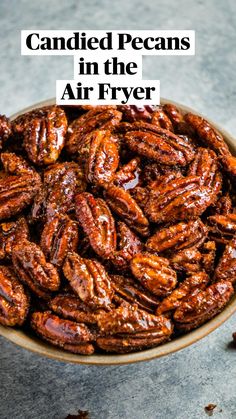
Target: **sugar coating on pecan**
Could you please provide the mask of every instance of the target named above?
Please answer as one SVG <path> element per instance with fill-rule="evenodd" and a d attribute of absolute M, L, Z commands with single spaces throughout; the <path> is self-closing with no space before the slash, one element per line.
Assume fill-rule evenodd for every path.
<path fill-rule="evenodd" d="M 171 102 L 156 106 L 61 106 L 53 105 L 39 108 L 21 115 L 12 121 L 0 115 L 0 259 L 6 266 L 0 266 L 0 324 L 7 326 L 19 326 L 24 324 L 49 343 L 70 352 L 87 355 L 97 352 L 126 353 L 152 348 L 202 324 L 223 310 L 233 294 L 233 286 L 236 281 L 236 157 L 232 155 L 223 135 L 201 116 L 184 112 Z"/>
<path fill-rule="evenodd" d="M 22 285 L 16 276 L 12 268 L 7 266 L 0 266 L 0 324 L 7 326 L 19 326 L 23 324 L 25 320 L 28 313 L 29 305 L 29 297 L 26 293 Z"/>

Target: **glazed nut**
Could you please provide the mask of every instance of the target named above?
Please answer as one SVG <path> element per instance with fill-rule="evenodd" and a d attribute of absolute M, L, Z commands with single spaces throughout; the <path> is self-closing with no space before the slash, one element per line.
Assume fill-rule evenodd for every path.
<path fill-rule="evenodd" d="M 7 326 L 19 326 L 23 324 L 25 320 L 28 313 L 29 307 L 29 298 L 20 282 L 17 278 L 12 268 L 7 266 L 0 266 L 0 324 Z"/>
<path fill-rule="evenodd" d="M 177 284 L 177 276 L 175 271 L 170 268 L 168 260 L 162 257 L 157 256 L 153 254 L 144 253 L 140 253 L 135 255 L 131 261 L 131 268 L 132 272 L 136 279 L 138 279 L 144 287 L 154 294 L 158 296 L 164 296 L 168 295 Z"/>

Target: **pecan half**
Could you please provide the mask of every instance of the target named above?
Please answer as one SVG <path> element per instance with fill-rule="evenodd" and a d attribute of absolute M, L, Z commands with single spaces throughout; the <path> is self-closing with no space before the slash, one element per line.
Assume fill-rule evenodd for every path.
<path fill-rule="evenodd" d="M 120 121 L 122 116 L 121 112 L 114 109 L 110 109 L 102 110 L 98 108 L 89 111 L 83 115 L 72 122 L 69 126 L 67 134 L 66 145 L 67 152 L 71 155 L 77 155 L 79 150 L 81 149 L 81 145 L 84 141 L 84 137 L 89 133 L 97 129 L 104 130 L 112 130 Z"/>
<path fill-rule="evenodd" d="M 82 301 L 92 308 L 106 308 L 110 306 L 113 295 L 113 290 L 111 286 L 110 279 L 102 264 L 95 260 L 91 260 L 83 258 L 75 253 L 69 253 L 63 266 L 63 270 L 65 277 L 66 277 L 75 293 L 79 296 Z"/>
<path fill-rule="evenodd" d="M 226 243 L 230 241 L 236 233 L 236 214 L 232 213 L 233 214 L 221 215 L 216 215 L 208 217 L 209 227 L 209 231 L 210 237 L 219 243 Z"/>
<path fill-rule="evenodd" d="M 218 154 L 224 156 L 230 155 L 230 152 L 228 146 L 224 140 L 223 136 L 214 128 L 210 124 L 210 123 L 200 116 L 191 113 L 187 113 L 184 117 L 185 121 L 189 124 L 198 136 L 208 147 L 212 149 Z"/>
<path fill-rule="evenodd" d="M 209 286 L 206 290 L 200 291 L 197 295 L 191 296 L 182 302 L 175 312 L 174 317 L 175 324 L 178 329 L 185 332 L 193 329 L 199 326 L 215 316 L 217 314 L 222 311 L 225 306 L 229 301 L 234 291 L 231 282 L 227 281 L 221 281 Z"/>
<path fill-rule="evenodd" d="M 194 157 L 194 152 L 190 145 L 180 137 L 177 136 L 170 131 L 159 128 L 156 128 L 154 132 L 153 130 L 147 131 L 133 130 L 125 134 L 124 139 L 126 145 L 133 151 L 139 155 L 144 156 L 150 159 L 166 165 L 175 166 L 175 165 L 186 166 Z"/>
<path fill-rule="evenodd" d="M 207 236 L 208 229 L 198 217 L 196 220 L 191 220 L 188 222 L 182 222 L 172 225 L 168 227 L 161 228 L 157 230 L 155 234 L 149 238 L 146 244 L 148 251 L 161 252 L 174 252 L 192 247 L 194 246 L 196 248 L 200 247 L 205 240 Z"/>
<path fill-rule="evenodd" d="M 133 188 L 138 184 L 139 180 L 140 168 L 139 170 L 140 159 L 138 158 L 134 158 L 127 163 L 120 167 L 118 171 L 115 174 L 113 179 L 113 183 L 118 186 L 122 186 L 123 188 L 127 190 L 131 188 Z"/>
<path fill-rule="evenodd" d="M 55 267 L 51 263 L 47 263 L 44 255 L 42 251 L 39 246 L 32 242 L 25 241 L 21 242 L 15 245 L 12 250 L 12 260 L 14 268 L 17 274 L 21 281 L 29 287 L 34 293 L 40 297 L 44 298 L 48 298 L 53 291 L 58 291 L 60 284 L 60 278 Z"/>
<path fill-rule="evenodd" d="M 164 112 L 162 108 L 159 108 L 154 111 L 152 115 L 151 123 L 157 126 L 157 127 L 165 129 L 170 131 L 173 132 L 174 130 L 172 123 L 170 119 L 166 113 Z"/>
<path fill-rule="evenodd" d="M 158 315 L 169 312 L 178 308 L 181 304 L 183 300 L 187 297 L 195 295 L 206 288 L 210 280 L 208 275 L 204 272 L 199 272 L 193 274 L 187 278 L 181 283 L 178 286 L 175 290 L 173 290 L 171 294 L 165 298 L 163 300 L 158 307 L 156 313 Z"/>
<path fill-rule="evenodd" d="M 9 267 L 5 266 L 0 266 L 0 324 L 7 326 L 11 326 L 22 325 L 24 322 L 28 313 L 29 305 L 29 298 L 25 292 L 23 286 L 16 277 L 13 270 Z"/>
<path fill-rule="evenodd" d="M 109 208 L 104 200 L 99 198 L 95 199 L 92 194 L 85 192 L 76 196 L 75 200 L 76 210 L 76 215 L 85 233 L 88 237 L 91 246 L 98 255 L 105 258 L 109 258 L 115 250 L 116 246 L 116 236 L 115 223 L 112 215 Z"/>
<path fill-rule="evenodd" d="M 76 251 L 78 243 L 78 230 L 77 223 L 71 220 L 68 216 L 62 215 L 58 215 L 50 219 L 45 225 L 41 237 L 40 245 L 47 259 L 54 265 L 58 267 L 61 267 L 66 256 L 68 252 Z"/>
<path fill-rule="evenodd" d="M 35 110 L 23 116 L 14 121 L 14 130 L 17 132 L 23 132 L 23 145 L 30 161 L 37 165 L 46 165 L 54 163 L 58 159 L 65 142 L 65 136 L 67 129 L 67 119 L 64 110 L 57 106 L 51 106 L 49 107 L 45 107 L 39 110 Z"/>
<path fill-rule="evenodd" d="M 38 176 L 33 176 L 29 174 L 24 174 L 19 176 L 8 176 L 0 180 L 0 220 L 12 217 L 18 214 L 30 204 L 31 204 L 40 187 L 40 182 Z"/>
<path fill-rule="evenodd" d="M 111 352 L 124 353 L 151 347 L 156 346 L 168 340 L 172 333 L 173 329 L 172 323 L 166 318 L 162 316 L 154 316 L 136 308 L 136 306 L 124 305 L 108 313 L 102 313 L 98 315 L 98 324 L 101 334 L 106 336 L 98 337 L 97 341 L 97 345 L 106 351 Z"/>
<path fill-rule="evenodd" d="M 73 320 L 79 323 L 93 324 L 97 324 L 97 318 L 98 310 L 96 313 L 77 296 L 72 294 L 59 294 L 51 300 L 49 304 L 50 308 L 57 314 L 63 317 L 68 319 Z"/>
<path fill-rule="evenodd" d="M 39 175 L 34 168 L 30 166 L 26 160 L 20 156 L 14 153 L 5 152 L 0 154 L 2 155 L 0 156 L 3 167 L 6 173 L 15 175 L 30 174 L 40 180 L 40 176 Z"/>
<path fill-rule="evenodd" d="M 112 262 L 117 269 L 125 270 L 128 269 L 130 261 L 135 254 L 141 252 L 143 247 L 142 243 L 135 233 L 130 230 L 126 224 L 122 222 L 117 222 L 117 231 L 118 243 L 117 250 L 113 252 L 111 259 Z"/>
<path fill-rule="evenodd" d="M 180 134 L 186 134 L 192 136 L 194 131 L 186 122 L 184 118 L 184 116 L 181 112 L 175 105 L 167 103 L 168 104 L 163 105 L 163 110 L 168 117 L 171 121 L 173 125 L 175 132 L 179 133 Z"/>
<path fill-rule="evenodd" d="M 197 176 L 189 176 L 184 178 L 178 178 L 166 184 L 162 184 L 155 188 L 150 194 L 150 198 L 145 207 L 145 213 L 151 221 L 158 223 L 167 222 L 172 222 L 185 219 L 186 220 L 196 218 L 202 214 L 211 203 L 215 200 L 215 196 L 210 195 L 208 188 L 200 185 L 200 178 Z"/>
<path fill-rule="evenodd" d="M 160 296 L 166 296 L 176 286 L 177 282 L 177 276 L 175 271 L 170 268 L 168 260 L 162 257 L 147 253 L 141 253 L 135 255 L 131 261 L 131 264 L 130 264 L 133 275 L 140 281 L 142 285 L 155 295 Z"/>
<path fill-rule="evenodd" d="M 63 163 L 58 163 L 52 166 L 44 172 L 44 180 L 43 187 L 35 198 L 31 212 L 31 217 L 32 221 L 45 221 L 60 213 L 65 214 L 74 210 L 74 200 L 76 193 L 84 191 L 86 187 L 86 183 L 84 180 L 84 175 L 79 165 L 73 162 L 65 162 Z"/>
<path fill-rule="evenodd" d="M 3 223 L 0 224 L 0 260 L 5 259 L 11 259 L 12 249 L 15 244 L 23 241 L 29 239 L 29 230 L 26 221 L 24 217 L 21 217 L 15 221 Z"/>
<path fill-rule="evenodd" d="M 95 130 L 88 134 L 90 140 L 88 140 L 86 136 L 86 141 L 89 141 L 89 150 L 88 156 L 85 162 L 85 172 L 87 181 L 95 184 L 100 186 L 104 186 L 110 182 L 111 182 L 113 178 L 119 163 L 119 157 L 118 148 L 116 142 L 112 136 L 110 130 Z"/>
<path fill-rule="evenodd" d="M 146 289 L 138 282 L 132 278 L 120 275 L 111 275 L 111 283 L 113 288 L 115 292 L 114 299 L 115 302 L 120 304 L 124 301 L 130 303 L 137 304 L 138 308 L 151 312 L 157 307 L 160 301 L 156 296 L 151 293 Z"/>
<path fill-rule="evenodd" d="M 147 219 L 144 215 L 141 209 L 136 202 L 131 196 L 129 192 L 119 187 L 114 185 L 110 185 L 105 192 L 105 197 L 106 201 L 113 211 L 120 217 L 132 228 L 140 234 L 145 236 L 149 234 L 149 223 Z"/>
<path fill-rule="evenodd" d="M 69 320 L 62 319 L 55 315 L 48 312 L 36 312 L 32 314 L 31 322 L 31 326 L 40 337 L 54 345 L 61 347 L 66 350 L 70 352 L 81 354 L 89 355 L 94 352 L 94 348 L 91 342 L 95 338 L 86 325 L 82 324 Z"/>
<path fill-rule="evenodd" d="M 222 256 L 221 257 L 215 271 L 215 276 L 216 280 L 225 280 L 233 282 L 231 283 L 236 283 L 236 234 L 232 239 L 226 246 Z"/>

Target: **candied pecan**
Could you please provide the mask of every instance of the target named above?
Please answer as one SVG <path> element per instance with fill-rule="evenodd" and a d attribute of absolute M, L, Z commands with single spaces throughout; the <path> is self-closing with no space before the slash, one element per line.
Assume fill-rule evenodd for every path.
<path fill-rule="evenodd" d="M 91 332 L 86 325 L 82 324 L 69 320 L 62 319 L 48 311 L 46 312 L 33 312 L 31 320 L 31 326 L 37 334 L 45 340 L 68 351 L 75 353 L 89 355 L 94 352 L 94 348 L 90 341 L 94 341 L 94 336 Z"/>
<path fill-rule="evenodd" d="M 129 190 L 129 192 L 133 198 L 142 210 L 145 208 L 145 204 L 146 205 L 149 198 L 150 192 L 148 187 L 135 186 L 134 188 Z"/>
<path fill-rule="evenodd" d="M 10 120 L 4 115 L 0 115 L 0 148 L 2 148 L 2 146 L 8 139 L 12 133 L 12 129 Z"/>
<path fill-rule="evenodd" d="M 213 272 L 214 268 L 215 259 L 216 253 L 216 245 L 215 241 L 208 241 L 204 243 L 201 249 L 202 257 L 202 265 L 206 272 L 209 273 Z"/>
<path fill-rule="evenodd" d="M 82 301 L 92 308 L 106 308 L 110 306 L 113 295 L 113 288 L 112 290 L 110 279 L 102 264 L 95 260 L 82 258 L 82 257 L 75 253 L 69 253 L 63 266 L 63 270 L 65 277 L 66 277 L 75 293 L 79 296 Z"/>
<path fill-rule="evenodd" d="M 36 165 L 46 165 L 54 163 L 58 159 L 65 142 L 65 136 L 67 129 L 67 119 L 65 113 L 62 108 L 54 105 L 29 112 L 29 113 L 18 117 L 13 123 L 15 132 L 19 133 L 23 133 L 23 145 L 27 153 L 29 159 Z"/>
<path fill-rule="evenodd" d="M 95 312 L 87 305 L 77 296 L 72 294 L 59 294 L 52 299 L 49 303 L 50 308 L 57 314 L 61 316 L 75 321 L 79 323 L 93 324 L 97 324 L 97 312 Z"/>
<path fill-rule="evenodd" d="M 85 161 L 85 173 L 87 181 L 96 184 L 94 185 L 104 186 L 108 183 L 112 181 L 113 178 L 119 163 L 119 157 L 118 148 L 116 143 L 109 130 L 94 130 L 85 138 L 89 143 L 89 149 L 87 158 Z M 81 152 L 80 157 L 81 159 Z"/>
<path fill-rule="evenodd" d="M 111 255 L 111 260 L 115 267 L 122 270 L 127 269 L 129 265 L 129 262 L 135 254 L 141 252 L 143 247 L 142 243 L 135 233 L 130 230 L 126 224 L 122 222 L 117 222 L 117 233 L 118 241 L 117 250 L 113 252 L 112 257 Z"/>
<path fill-rule="evenodd" d="M 209 234 L 212 239 L 219 243 L 226 243 L 230 241 L 236 233 L 236 214 L 232 213 L 233 214 L 219 215 L 210 216 L 208 217 L 209 229 Z"/>
<path fill-rule="evenodd" d="M 15 221 L 3 223 L 0 224 L 0 260 L 5 259 L 10 259 L 12 251 L 13 246 L 17 243 L 29 239 L 29 230 L 26 221 L 24 217 L 21 217 Z"/>
<path fill-rule="evenodd" d="M 191 113 L 187 113 L 184 117 L 185 120 L 189 125 L 195 131 L 198 136 L 208 147 L 213 149 L 217 154 L 224 156 L 230 155 L 230 152 L 228 146 L 224 140 L 223 136 L 214 128 L 202 117 Z"/>
<path fill-rule="evenodd" d="M 173 166 L 177 165 L 186 166 L 194 157 L 194 152 L 191 146 L 182 139 L 174 134 L 170 131 L 159 128 L 154 129 L 156 130 L 146 130 L 142 131 L 140 130 L 127 132 L 124 137 L 125 144 L 133 151 L 140 155 L 163 164 Z"/>
<path fill-rule="evenodd" d="M 215 276 L 216 280 L 225 280 L 230 281 L 235 284 L 236 280 L 236 234 L 232 239 L 226 246 L 222 256 L 221 257 L 215 271 Z"/>
<path fill-rule="evenodd" d="M 136 281 L 132 278 L 119 275 L 111 275 L 111 284 L 115 292 L 114 299 L 115 302 L 121 303 L 124 301 L 135 304 L 141 309 L 148 311 L 153 311 L 157 307 L 159 303 L 159 299 L 142 286 L 140 283 Z"/>
<path fill-rule="evenodd" d="M 65 162 L 63 163 L 58 163 L 52 166 L 44 172 L 44 180 L 43 187 L 35 198 L 31 212 L 31 217 L 33 221 L 39 221 L 46 220 L 60 213 L 65 214 L 73 210 L 74 210 L 74 199 L 76 194 L 85 190 L 86 186 L 83 173 L 79 165 L 73 162 Z"/>
<path fill-rule="evenodd" d="M 145 236 L 149 234 L 149 223 L 147 219 L 144 215 L 141 209 L 136 202 L 131 196 L 129 192 L 119 187 L 114 185 L 110 185 L 105 192 L 105 197 L 106 201 L 113 211 L 120 217 L 132 228 L 140 234 Z"/>
<path fill-rule="evenodd" d="M 169 312 L 178 308 L 184 300 L 187 297 L 195 295 L 202 290 L 205 290 L 209 282 L 209 276 L 204 272 L 198 272 L 193 274 L 187 278 L 181 283 L 178 286 L 175 290 L 173 290 L 171 294 L 165 298 L 163 300 L 157 308 L 156 313 L 158 315 Z"/>
<path fill-rule="evenodd" d="M 168 340 L 172 334 L 173 328 L 172 323 L 166 318 L 162 316 L 155 316 L 139 309 L 135 306 L 125 305 L 108 313 L 102 313 L 98 315 L 98 324 L 101 334 L 106 336 L 98 337 L 97 342 L 98 346 L 108 352 L 124 353 L 151 347 L 156 346 Z"/>
<path fill-rule="evenodd" d="M 126 164 L 120 167 L 118 171 L 115 174 L 113 179 L 113 183 L 118 186 L 123 186 L 124 189 L 129 190 L 127 189 L 133 188 L 138 184 L 139 180 L 140 169 L 139 168 L 140 160 L 139 158 L 135 158 L 131 160 Z"/>
<path fill-rule="evenodd" d="M 66 256 L 68 252 L 76 251 L 78 243 L 78 230 L 77 223 L 71 220 L 68 216 L 64 215 L 58 215 L 49 220 L 48 220 L 44 227 L 41 237 L 40 245 L 47 259 L 54 265 L 58 267 L 61 267 Z"/>
<path fill-rule="evenodd" d="M 233 207 L 231 198 L 229 194 L 227 192 L 227 194 L 220 196 L 211 210 L 211 214 L 213 215 L 220 214 L 224 215 L 232 213 Z"/>
<path fill-rule="evenodd" d="M 181 250 L 192 247 L 198 248 L 205 241 L 207 234 L 207 227 L 203 223 L 199 217 L 195 220 L 191 220 L 188 222 L 180 222 L 176 224 L 161 228 L 157 230 L 155 234 L 149 238 L 146 244 L 148 251 L 161 252 L 173 252 Z"/>
<path fill-rule="evenodd" d="M 184 118 L 184 116 L 178 108 L 173 104 L 168 103 L 164 105 L 163 106 L 163 110 L 168 117 L 171 121 L 174 127 L 175 132 L 182 134 L 193 135 L 193 129 L 186 122 Z"/>
<path fill-rule="evenodd" d="M 226 172 L 233 177 L 236 177 L 236 157 L 235 157 L 231 155 L 224 155 L 226 156 L 222 156 L 221 161 L 222 165 Z"/>
<path fill-rule="evenodd" d="M 206 186 L 211 186 L 214 181 L 218 167 L 217 157 L 214 151 L 204 148 L 199 147 L 197 151 L 194 159 L 191 163 L 188 170 L 188 176 L 199 176 L 200 178 L 200 184 Z"/>
<path fill-rule="evenodd" d="M 49 297 L 51 292 L 58 290 L 60 285 L 60 279 L 56 269 L 51 263 L 47 263 L 44 255 L 42 251 L 39 246 L 32 242 L 24 240 L 23 242 L 20 242 L 13 247 L 12 252 L 12 260 L 14 268 L 17 274 L 21 281 L 29 287 L 34 293 L 40 297 L 45 298 Z"/>
<path fill-rule="evenodd" d="M 29 297 L 25 292 L 23 287 L 15 275 L 13 270 L 9 267 L 5 266 L 0 266 L 0 324 L 7 326 L 11 326 L 22 325 L 24 322 L 28 313 L 29 305 Z"/>
<path fill-rule="evenodd" d="M 166 184 L 161 184 L 150 192 L 150 198 L 145 207 L 144 211 L 151 221 L 158 223 L 167 222 L 172 222 L 185 219 L 193 219 L 201 215 L 206 209 L 215 199 L 215 195 L 209 193 L 209 188 L 200 185 L 200 178 L 197 176 L 189 176 L 184 178 L 178 178 Z"/>
<path fill-rule="evenodd" d="M 169 259 L 171 265 L 176 271 L 180 272 L 184 272 L 188 274 L 191 274 L 197 272 L 202 269 L 202 255 L 200 251 L 195 247 L 190 247 L 192 248 L 187 248 L 177 252 L 172 255 Z"/>
<path fill-rule="evenodd" d="M 160 108 L 154 111 L 152 115 L 151 123 L 157 126 L 158 127 L 168 130 L 173 132 L 174 131 L 172 123 L 170 119 L 167 115 L 163 110 L 164 109 Z"/>
<path fill-rule="evenodd" d="M 19 176 L 8 176 L 0 180 L 0 220 L 12 217 L 18 214 L 30 204 L 31 204 L 40 187 L 40 183 L 38 175 L 34 176 L 30 174 L 23 174 Z"/>
<path fill-rule="evenodd" d="M 83 144 L 86 134 L 90 133 L 94 130 L 98 129 L 103 130 L 112 130 L 120 121 L 122 116 L 121 112 L 114 109 L 109 109 L 103 110 L 95 108 L 95 109 L 89 111 L 80 117 L 74 120 L 69 126 L 67 133 L 66 146 L 67 152 L 71 155 L 77 155 L 80 148 L 81 150 L 81 144 Z"/>
<path fill-rule="evenodd" d="M 230 281 L 221 281 L 209 286 L 206 290 L 201 291 L 195 295 L 191 296 L 183 301 L 181 303 L 177 309 L 174 314 L 174 319 L 176 327 L 180 330 L 185 332 L 195 328 L 199 326 L 207 321 L 223 310 L 225 306 L 229 301 L 234 291 L 233 287 Z"/>
<path fill-rule="evenodd" d="M 100 256 L 105 258 L 109 258 L 115 250 L 116 246 L 116 236 L 115 223 L 112 215 L 106 203 L 103 199 L 99 198 L 95 199 L 93 195 L 89 193 L 85 192 L 80 194 L 75 197 L 76 213 L 77 218 L 85 233 L 88 237 L 90 244 L 96 253 Z"/>
<path fill-rule="evenodd" d="M 177 280 L 177 276 L 175 271 L 170 268 L 169 261 L 166 259 L 153 254 L 147 253 L 140 253 L 135 255 L 132 259 L 130 264 L 132 272 L 136 279 L 138 279 L 144 287 L 154 294 L 158 296 L 166 296 L 176 286 Z"/>
<path fill-rule="evenodd" d="M 34 168 L 30 166 L 26 160 L 20 156 L 14 153 L 5 152 L 0 154 L 2 155 L 0 156 L 2 164 L 6 173 L 16 175 L 28 174 L 32 174 L 32 176 L 37 177 L 40 182 L 40 177 L 39 175 Z"/>
<path fill-rule="evenodd" d="M 155 108 L 153 106 L 147 105 L 142 106 L 130 105 L 119 105 L 118 104 L 117 109 L 122 112 L 123 116 L 123 120 L 131 122 L 142 120 L 145 121 L 150 121 L 152 117 L 152 113 L 153 113 Z"/>

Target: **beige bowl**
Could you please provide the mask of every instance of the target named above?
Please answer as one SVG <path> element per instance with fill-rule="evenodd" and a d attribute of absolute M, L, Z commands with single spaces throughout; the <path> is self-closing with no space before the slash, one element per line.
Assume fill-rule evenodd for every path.
<path fill-rule="evenodd" d="M 202 326 L 197 329 L 160 346 L 147 350 L 129 354 L 120 355 L 96 354 L 89 356 L 78 355 L 67 352 L 50 345 L 41 340 L 36 337 L 18 329 L 4 327 L 0 325 L 0 334 L 12 342 L 23 348 L 27 349 L 40 355 L 66 362 L 82 364 L 105 365 L 118 365 L 131 363 L 150 360 L 159 357 L 167 355 L 182 349 L 192 344 L 206 336 L 217 328 L 231 316 L 236 310 L 236 294 L 234 294 L 232 300 L 222 312 Z M 234 154 L 236 155 L 236 140 L 216 124 L 211 121 L 209 121 L 224 137 Z M 43 106 L 55 103 L 55 99 L 51 99 L 43 102 L 38 103 L 12 116 L 12 119 L 25 112 Z M 192 109 L 178 103 L 161 98 L 161 103 L 172 103 L 178 106 L 184 112 L 190 112 L 197 113 Z"/>

